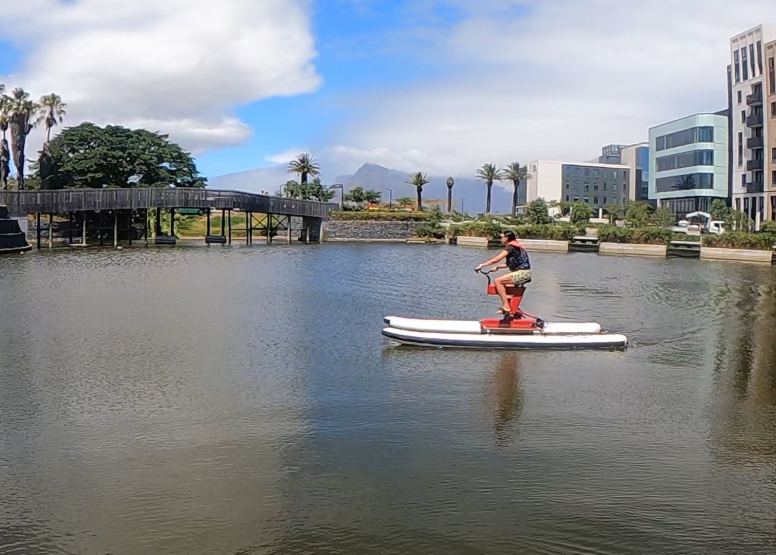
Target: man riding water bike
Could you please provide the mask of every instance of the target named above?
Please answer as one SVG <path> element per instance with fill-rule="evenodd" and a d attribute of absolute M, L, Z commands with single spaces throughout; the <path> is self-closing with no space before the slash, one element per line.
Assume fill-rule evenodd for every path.
<path fill-rule="evenodd" d="M 496 290 L 502 301 L 501 313 L 510 314 L 510 307 L 505 288 L 506 284 L 522 285 L 531 280 L 531 266 L 527 252 L 517 240 L 513 231 L 502 231 L 501 236 L 501 242 L 506 248 L 495 257 L 482 264 L 478 265 L 474 270 L 478 272 L 487 266 L 493 265 L 506 258 L 506 264 L 495 266 L 492 270 L 507 269 L 511 272 L 494 279 Z"/>

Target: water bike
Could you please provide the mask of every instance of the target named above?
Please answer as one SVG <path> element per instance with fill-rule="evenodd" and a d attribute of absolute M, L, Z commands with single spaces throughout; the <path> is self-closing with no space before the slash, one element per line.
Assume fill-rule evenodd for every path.
<path fill-rule="evenodd" d="M 603 333 L 599 323 L 559 323 L 547 322 L 520 309 L 525 289 L 524 285 L 506 285 L 506 292 L 511 310 L 500 318 L 486 318 L 474 321 L 418 319 L 390 316 L 384 317 L 385 327 L 381 334 L 394 342 L 404 345 L 432 347 L 535 349 L 625 348 L 628 344 L 626 335 Z M 487 277 L 487 295 L 497 295 L 496 287 L 489 274 L 494 271 L 478 271 Z"/>

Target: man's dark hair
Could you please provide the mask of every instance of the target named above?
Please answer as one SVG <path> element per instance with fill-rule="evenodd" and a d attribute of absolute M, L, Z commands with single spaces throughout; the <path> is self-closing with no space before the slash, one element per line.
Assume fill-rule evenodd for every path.
<path fill-rule="evenodd" d="M 515 232 L 511 231 L 502 231 L 502 234 L 506 237 L 508 241 L 512 241 L 516 240 Z"/>

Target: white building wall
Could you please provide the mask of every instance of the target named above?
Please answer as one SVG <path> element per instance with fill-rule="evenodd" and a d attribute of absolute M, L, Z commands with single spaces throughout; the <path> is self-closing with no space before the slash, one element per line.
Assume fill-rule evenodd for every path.
<path fill-rule="evenodd" d="M 730 39 L 730 57 L 732 80 L 733 161 L 733 181 L 732 185 L 733 199 L 733 207 L 743 210 L 746 204 L 757 207 L 755 220 L 769 219 L 770 211 L 765 193 L 748 193 L 745 184 L 753 181 L 751 172 L 747 171 L 746 162 L 753 159 L 753 151 L 747 147 L 747 140 L 753 136 L 753 132 L 743 119 L 752 113 L 752 109 L 746 105 L 746 96 L 752 93 L 753 85 L 760 84 L 767 96 L 765 78 L 767 67 L 764 45 L 776 39 L 776 28 L 759 25 Z M 763 126 L 764 143 L 768 143 L 768 132 L 767 125 Z M 742 141 L 742 152 L 740 157 L 738 147 L 739 135 Z M 747 68 L 744 72 L 744 49 L 746 53 Z M 764 119 L 767 118 L 765 106 L 763 106 Z M 738 102 L 739 93 L 742 101 Z M 739 69 L 737 76 L 736 65 Z M 751 208 L 748 215 L 752 215 Z"/>

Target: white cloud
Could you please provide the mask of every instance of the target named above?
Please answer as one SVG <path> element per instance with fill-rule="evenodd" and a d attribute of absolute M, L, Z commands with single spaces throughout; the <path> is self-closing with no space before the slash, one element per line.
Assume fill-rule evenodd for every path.
<path fill-rule="evenodd" d="M 753 0 L 644 0 L 640 2 L 618 2 L 606 0 L 495 0 L 480 6 L 452 28 L 438 28 L 425 35 L 431 49 L 419 54 L 454 68 L 445 79 L 353 99 L 361 117 L 329 137 L 334 145 L 327 154 L 333 165 L 352 167 L 364 162 L 376 162 L 405 171 L 470 175 L 484 163 L 526 162 L 538 158 L 587 160 L 596 156 L 604 144 L 646 141 L 649 126 L 696 112 L 722 110 L 727 106 L 726 81 L 729 37 L 760 23 L 776 25 L 776 5 Z M 503 10 L 519 5 L 525 12 L 521 17 Z M 450 6 L 459 0 L 438 0 Z"/>
<path fill-rule="evenodd" d="M 242 144 L 253 131 L 233 114 L 236 107 L 276 95 L 293 95 L 313 91 L 321 83 L 312 62 L 316 54 L 311 30 L 308 0 L 79 0 L 65 4 L 59 0 L 0 0 L 0 34 L 17 43 L 26 55 L 18 73 L 3 80 L 10 87 L 21 86 L 36 96 L 55 91 L 69 104 L 66 124 L 86 120 L 101 124 L 119 124 L 170 133 L 172 139 L 197 154 L 213 148 Z"/>

